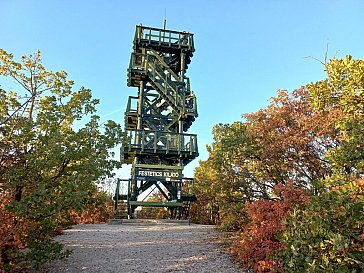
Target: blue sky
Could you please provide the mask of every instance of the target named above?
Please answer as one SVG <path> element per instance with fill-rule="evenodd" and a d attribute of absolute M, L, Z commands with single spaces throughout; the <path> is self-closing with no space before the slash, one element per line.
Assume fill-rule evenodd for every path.
<path fill-rule="evenodd" d="M 198 134 L 200 160 L 206 160 L 208 155 L 204 146 L 212 141 L 211 129 L 215 123 L 229 123 L 241 119 L 242 114 L 256 111 L 269 103 L 269 98 L 275 96 L 277 89 L 294 90 L 302 85 L 322 79 L 325 75 L 321 64 L 308 56 L 322 59 L 329 44 L 329 57 L 341 57 L 350 54 L 359 59 L 364 58 L 364 1 L 304 0 L 218 1 L 190 1 L 152 1 L 62 0 L 0 0 L 0 47 L 14 54 L 16 58 L 40 49 L 47 69 L 67 71 L 70 79 L 74 80 L 77 88 L 84 86 L 91 89 L 95 97 L 101 100 L 98 110 L 102 120 L 112 119 L 122 124 L 128 95 L 136 95 L 137 90 L 126 86 L 126 70 L 129 64 L 135 25 L 142 23 L 143 25 L 162 28 L 166 9 L 167 17 L 167 29 L 194 32 L 196 50 L 187 74 L 198 99 L 199 116 L 189 132 Z M 185 176 L 192 176 L 194 167 L 198 165 L 197 159 L 185 168 Z M 128 168 L 124 168 L 117 174 L 128 179 L 129 173 Z"/>

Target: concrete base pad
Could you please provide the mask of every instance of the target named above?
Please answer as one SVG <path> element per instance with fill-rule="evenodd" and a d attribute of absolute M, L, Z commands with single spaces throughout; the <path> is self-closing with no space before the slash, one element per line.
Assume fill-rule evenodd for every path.
<path fill-rule="evenodd" d="M 162 224 L 171 225 L 190 225 L 190 221 L 188 220 L 179 220 L 161 219 L 122 219 L 122 224 L 125 225 L 125 224 L 130 225 L 158 225 Z"/>
<path fill-rule="evenodd" d="M 124 220 L 122 219 L 110 219 L 108 224 L 111 225 L 118 225 L 122 224 Z"/>

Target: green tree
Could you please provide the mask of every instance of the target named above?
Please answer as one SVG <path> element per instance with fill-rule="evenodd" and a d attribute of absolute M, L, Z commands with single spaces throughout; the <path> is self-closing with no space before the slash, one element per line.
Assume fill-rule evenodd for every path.
<path fill-rule="evenodd" d="M 324 66 L 327 73 L 327 78 L 307 86 L 313 105 L 323 113 L 336 112 L 340 114 L 335 121 L 335 126 L 340 132 L 340 144 L 328 153 L 328 158 L 336 173 L 347 174 L 358 176 L 362 175 L 364 171 L 364 80 L 364 59 L 360 60 L 355 60 L 349 55 L 342 59 L 332 59 L 329 63 Z"/>
<path fill-rule="evenodd" d="M 14 61 L 12 55 L 0 48 L 0 75 L 7 79 L 12 79 L 16 84 L 15 89 L 7 90 L 0 90 L 0 157 L 1 191 L 12 191 L 14 199 L 6 209 L 16 214 L 13 224 L 15 228 L 21 223 L 23 228 L 19 233 L 25 235 L 21 238 L 27 245 L 30 251 L 26 254 L 36 268 L 47 260 L 60 257 L 61 247 L 51 240 L 51 235 L 71 208 L 77 210 L 82 210 L 86 199 L 94 192 L 93 182 L 100 178 L 112 175 L 112 170 L 121 165 L 116 161 L 111 159 L 113 155 L 110 149 L 120 142 L 123 134 L 119 125 L 112 121 L 107 122 L 101 126 L 96 111 L 96 105 L 100 102 L 92 98 L 91 91 L 82 87 L 77 91 L 72 91 L 73 81 L 67 80 L 67 73 L 63 71 L 57 72 L 48 71 L 43 67 L 40 52 L 27 56 L 23 56 L 21 62 Z M 10 244 L 1 247 L 1 255 L 4 263 L 9 263 L 16 255 Z M 79 129 L 75 129 L 75 123 L 81 120 L 86 123 Z"/>
<path fill-rule="evenodd" d="M 248 202 L 252 197 L 261 193 L 260 189 L 251 187 L 251 185 L 254 181 L 254 177 L 243 176 L 248 171 L 238 164 L 239 155 L 249 149 L 254 149 L 254 145 L 246 135 L 246 131 L 245 124 L 238 122 L 231 124 L 220 124 L 213 127 L 214 141 L 211 146 L 206 147 L 209 153 L 209 158 L 205 161 L 201 161 L 199 166 L 195 172 L 195 178 L 194 189 L 197 196 L 197 202 L 192 205 L 191 212 L 193 222 L 197 220 L 203 223 L 218 224 L 223 228 L 228 229 L 240 229 L 246 219 L 246 214 L 243 209 L 246 202 Z"/>
<path fill-rule="evenodd" d="M 143 219 L 168 219 L 170 215 L 169 216 L 169 212 L 166 208 L 160 207 L 143 207 L 142 210 L 138 211 L 138 215 L 137 216 Z M 154 192 L 150 193 L 147 199 L 148 202 L 163 202 L 167 201 L 166 199 L 161 192 L 157 191 L 152 191 Z"/>
<path fill-rule="evenodd" d="M 219 216 L 219 205 L 216 186 L 217 184 L 217 174 L 211 165 L 211 160 L 199 161 L 199 167 L 196 168 L 194 178 L 195 180 L 191 190 L 196 194 L 197 200 L 191 203 L 190 214 L 192 222 L 203 224 L 219 224 L 220 217 Z"/>

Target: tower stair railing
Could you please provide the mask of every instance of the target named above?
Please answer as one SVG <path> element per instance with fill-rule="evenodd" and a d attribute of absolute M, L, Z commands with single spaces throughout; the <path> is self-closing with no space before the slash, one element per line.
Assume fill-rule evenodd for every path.
<path fill-rule="evenodd" d="M 193 52 L 194 50 L 193 34 L 185 32 L 183 33 L 175 31 L 155 28 L 142 26 L 137 26 L 137 31 L 135 32 L 134 43 L 139 44 L 144 44 L 158 46 L 163 46 L 167 48 L 175 48 L 188 50 Z"/>
<path fill-rule="evenodd" d="M 167 101 L 169 105 L 179 113 L 184 113 L 184 96 L 180 90 L 178 83 L 171 80 L 170 78 L 158 64 L 155 58 L 152 58 L 151 55 L 148 55 L 147 60 L 147 74 L 150 80 L 152 85 L 154 85 L 157 91 L 160 92 L 161 96 Z"/>

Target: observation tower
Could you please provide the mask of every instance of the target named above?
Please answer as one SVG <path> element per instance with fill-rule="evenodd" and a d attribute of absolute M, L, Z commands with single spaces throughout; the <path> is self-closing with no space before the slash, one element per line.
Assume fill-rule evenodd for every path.
<path fill-rule="evenodd" d="M 193 179 L 183 177 L 183 168 L 198 156 L 197 135 L 186 133 L 198 115 L 196 98 L 190 86 L 190 81 L 186 73 L 195 49 L 194 45 L 193 34 L 186 32 L 180 32 L 137 25 L 133 43 L 133 49 L 128 70 L 128 86 L 137 88 L 138 94 L 128 98 L 125 114 L 125 127 L 128 137 L 122 144 L 120 154 L 122 163 L 132 164 L 131 177 L 128 181 L 128 193 L 123 195 L 119 195 L 119 181 L 115 197 L 116 210 L 119 200 L 126 201 L 128 209 L 128 217 L 133 219 L 135 210 L 138 206 L 151 207 L 168 207 L 172 218 L 179 219 L 188 216 L 190 203 L 196 200 L 195 196 L 189 193 L 189 184 L 193 183 Z M 165 200 L 160 202 L 150 202 L 141 199 L 147 193 L 156 190 L 160 191 Z"/>

